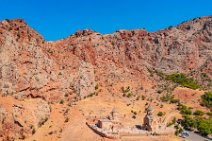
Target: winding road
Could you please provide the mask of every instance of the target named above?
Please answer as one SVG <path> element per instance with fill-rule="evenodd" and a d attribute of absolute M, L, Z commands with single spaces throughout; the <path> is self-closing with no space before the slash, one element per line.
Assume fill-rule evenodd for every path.
<path fill-rule="evenodd" d="M 189 133 L 189 136 L 183 139 L 186 141 L 212 141 L 211 139 L 208 139 L 201 136 L 193 132 L 186 131 Z"/>

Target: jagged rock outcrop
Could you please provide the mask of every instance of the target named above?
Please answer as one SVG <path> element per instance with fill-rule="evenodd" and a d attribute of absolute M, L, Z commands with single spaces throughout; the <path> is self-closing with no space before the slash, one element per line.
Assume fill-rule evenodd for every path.
<path fill-rule="evenodd" d="M 41 99 L 27 99 L 23 101 L 19 101 L 14 99 L 10 97 L 1 97 L 0 104 L 1 104 L 0 111 L 0 136 L 8 136 L 10 139 L 15 138 L 13 139 L 18 138 L 23 139 L 32 135 L 41 126 L 47 121 L 50 115 L 50 107 L 47 102 Z"/>
<path fill-rule="evenodd" d="M 82 98 L 87 96 L 95 92 L 95 88 L 96 84 L 95 79 L 94 69 L 93 65 L 89 64 L 90 63 L 83 62 L 80 67 L 79 70 L 79 89 L 78 87 L 79 91 L 80 97 L 82 97 Z"/>
<path fill-rule="evenodd" d="M 42 47 L 44 42 L 43 38 L 39 35 L 33 30 L 27 26 L 25 22 L 21 20 L 14 20 L 12 21 L 5 21 L 1 22 L 0 27 L 1 36 L 0 53 L 0 71 L 1 77 L 0 81 L 1 93 L 4 95 L 15 95 L 19 93 L 22 95 L 27 95 L 30 93 L 24 90 L 38 89 L 46 85 L 51 66 L 51 60 L 43 54 Z"/>
<path fill-rule="evenodd" d="M 147 68 L 155 68 L 167 73 L 174 72 L 181 72 L 189 74 L 193 71 L 203 71 L 210 79 L 212 76 L 211 72 L 212 40 L 212 29 L 211 25 L 212 17 L 204 17 L 195 19 L 172 28 L 153 33 L 149 33 L 144 30 L 138 30 L 128 31 L 122 30 L 110 35 L 104 35 L 88 30 L 80 31 L 66 39 L 54 42 L 50 42 L 46 43 L 42 37 L 32 29 L 28 27 L 24 21 L 19 19 L 11 21 L 7 20 L 0 22 L 0 87 L 2 95 L 13 95 L 17 98 L 31 97 L 41 97 L 50 101 L 62 98 L 65 93 L 75 92 L 80 96 L 86 96 L 93 91 L 96 83 L 101 83 L 106 86 L 113 83 L 117 83 L 122 79 L 125 81 L 133 81 L 130 83 L 135 83 L 140 82 L 140 85 L 150 84 L 147 74 Z M 90 64 L 89 67 L 92 70 L 82 70 L 82 64 Z M 95 69 L 95 75 L 93 73 Z"/>
<path fill-rule="evenodd" d="M 1 107 L 0 108 L 0 124 L 1 126 L 4 122 L 6 117 L 5 109 Z"/>

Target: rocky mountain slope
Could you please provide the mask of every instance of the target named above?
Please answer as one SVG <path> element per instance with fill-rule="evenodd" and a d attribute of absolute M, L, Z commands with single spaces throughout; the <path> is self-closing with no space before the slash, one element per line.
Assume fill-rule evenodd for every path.
<path fill-rule="evenodd" d="M 53 42 L 46 42 L 41 35 L 32 29 L 21 19 L 13 20 L 5 20 L 0 23 L 0 91 L 2 97 L 9 97 L 9 105 L 3 100 L 0 104 L 0 133 L 1 137 L 8 136 L 16 138 L 21 138 L 31 136 L 34 128 L 37 129 L 42 122 L 49 117 L 51 112 L 49 104 L 66 101 L 70 105 L 79 100 L 95 94 L 100 93 L 102 91 L 106 94 L 110 94 L 119 95 L 121 87 L 129 86 L 133 88 L 132 92 L 136 94 L 143 90 L 155 93 L 157 87 L 160 83 L 157 79 L 151 76 L 150 70 L 156 70 L 168 74 L 180 72 L 193 77 L 200 83 L 205 85 L 209 89 L 211 89 L 211 81 L 204 81 L 202 75 L 207 76 L 208 79 L 212 80 L 212 17 L 202 17 L 183 23 L 176 27 L 171 27 L 167 29 L 152 33 L 142 30 L 131 30 L 133 31 L 120 30 L 112 34 L 104 35 L 89 30 L 79 31 L 65 39 Z M 28 114 L 29 118 L 25 117 L 19 117 L 26 113 L 32 113 Z M 27 107 L 26 103 L 32 105 L 28 108 L 24 108 Z M 8 134 L 7 130 L 11 131 L 12 136 Z M 5 115 L 9 117 L 5 120 Z M 97 88 L 102 87 L 101 91 Z M 15 130 L 11 127 L 17 127 Z"/>

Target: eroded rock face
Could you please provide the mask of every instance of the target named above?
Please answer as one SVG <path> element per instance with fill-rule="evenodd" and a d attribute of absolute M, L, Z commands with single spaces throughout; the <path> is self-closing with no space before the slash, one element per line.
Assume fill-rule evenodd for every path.
<path fill-rule="evenodd" d="M 51 62 L 43 53 L 41 48 L 44 42 L 43 38 L 34 31 L 27 26 L 22 20 L 16 20 L 12 21 L 5 21 L 1 22 L 0 27 L 1 34 L 2 44 L 0 44 L 0 71 L 1 77 L 0 81 L 2 93 L 4 95 L 12 95 L 24 90 L 30 87 L 30 89 L 38 89 L 46 84 L 45 80 L 48 75 L 49 68 L 51 68 Z M 42 78 L 42 80 L 38 80 Z"/>
<path fill-rule="evenodd" d="M 47 121 L 50 115 L 50 108 L 47 102 L 41 99 L 32 99 L 21 101 L 16 100 L 10 97 L 1 97 L 0 120 L 0 135 L 4 137 L 8 136 L 10 138 L 20 138 L 22 139 L 30 136 L 41 126 Z"/>
<path fill-rule="evenodd" d="M 0 25 L 0 89 L 2 95 L 13 95 L 17 98 L 22 99 L 28 97 L 39 97 L 51 101 L 55 101 L 62 98 L 65 93 L 74 93 L 79 96 L 83 97 L 89 95 L 93 91 L 96 84 L 101 83 L 105 86 L 117 83 L 123 79 L 123 81 L 131 81 L 136 85 L 138 81 L 143 85 L 149 80 L 146 68 L 154 68 L 162 71 L 166 73 L 181 72 L 189 74 L 194 71 L 199 75 L 203 70 L 210 79 L 212 76 L 210 69 L 212 50 L 212 34 L 211 27 L 212 17 L 203 17 L 182 24 L 173 28 L 153 33 L 149 33 L 144 30 L 140 30 L 128 31 L 122 30 L 110 35 L 103 35 L 89 30 L 79 31 L 75 34 L 64 40 L 46 43 L 40 35 L 27 26 L 23 20 L 2 21 Z"/>
<path fill-rule="evenodd" d="M 1 126 L 4 122 L 6 117 L 6 113 L 4 108 L 2 107 L 0 107 L 0 124 Z"/>
<path fill-rule="evenodd" d="M 93 65 L 85 62 L 83 62 L 80 67 L 79 70 L 79 91 L 80 97 L 84 98 L 85 97 L 95 92 L 95 88 L 96 84 L 95 79 L 94 69 Z"/>

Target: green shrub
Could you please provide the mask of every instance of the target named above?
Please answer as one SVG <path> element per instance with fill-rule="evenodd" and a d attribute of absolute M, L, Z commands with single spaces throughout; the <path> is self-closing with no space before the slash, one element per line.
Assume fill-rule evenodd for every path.
<path fill-rule="evenodd" d="M 172 120 L 172 123 L 175 124 L 177 120 L 176 121 L 176 117 L 175 116 Z"/>
<path fill-rule="evenodd" d="M 203 79 L 204 79 L 208 78 L 207 74 L 203 73 L 202 72 L 200 76 L 202 80 Z"/>
<path fill-rule="evenodd" d="M 130 86 L 126 87 L 126 89 L 123 87 L 121 87 L 121 91 L 122 93 L 126 93 L 130 92 L 130 87 L 128 87 Z"/>
<path fill-rule="evenodd" d="M 185 115 L 184 114 L 183 119 L 181 123 L 184 128 L 187 129 L 191 130 L 196 129 L 201 133 L 199 134 L 206 135 L 212 134 L 212 119 L 210 118 L 206 119 L 202 117 L 199 116 L 194 118 L 190 115 Z"/>
<path fill-rule="evenodd" d="M 197 123 L 190 115 L 186 115 L 182 117 L 184 118 L 183 119 L 182 124 L 185 129 L 195 129 L 197 127 Z"/>
<path fill-rule="evenodd" d="M 132 93 L 128 93 L 127 96 L 129 99 L 132 95 Z"/>
<path fill-rule="evenodd" d="M 133 96 L 133 94 L 130 89 L 130 86 L 125 87 L 127 88 L 121 87 L 122 96 L 124 97 L 131 98 L 129 97 Z M 134 96 L 135 96 L 135 95 L 134 94 Z"/>
<path fill-rule="evenodd" d="M 35 134 L 36 131 L 34 127 L 32 130 L 32 135 Z"/>
<path fill-rule="evenodd" d="M 199 110 L 196 110 L 193 114 L 197 116 L 203 116 L 204 114 L 204 112 Z"/>
<path fill-rule="evenodd" d="M 191 109 L 184 105 L 180 105 L 179 108 L 179 109 L 181 113 L 181 114 L 186 115 L 191 115 L 192 113 Z"/>
<path fill-rule="evenodd" d="M 98 84 L 95 86 L 95 90 L 98 90 L 99 87 Z"/>
<path fill-rule="evenodd" d="M 183 129 L 177 125 L 176 124 L 175 129 L 176 129 L 175 134 L 175 135 L 179 136 L 178 135 L 183 132 Z"/>
<path fill-rule="evenodd" d="M 146 97 L 143 95 L 142 96 L 142 100 L 145 100 Z"/>
<path fill-rule="evenodd" d="M 64 96 L 67 97 L 68 97 L 69 94 L 67 93 L 66 92 Z"/>
<path fill-rule="evenodd" d="M 132 110 L 131 109 L 131 113 L 135 115 L 137 115 L 137 112 Z"/>
<path fill-rule="evenodd" d="M 64 104 L 64 100 L 60 100 L 60 104 Z"/>
<path fill-rule="evenodd" d="M 64 122 L 68 122 L 69 120 L 69 118 L 67 117 Z"/>
<path fill-rule="evenodd" d="M 167 127 L 169 127 L 175 124 L 177 119 L 175 118 L 177 117 L 174 117 L 171 122 L 167 123 Z"/>
<path fill-rule="evenodd" d="M 212 117 L 212 112 L 208 112 L 207 115 L 211 117 Z"/>
<path fill-rule="evenodd" d="M 170 94 L 167 94 L 162 96 L 161 95 L 160 100 L 163 102 L 168 102 L 172 100 L 173 100 L 174 96 Z"/>
<path fill-rule="evenodd" d="M 177 136 L 179 135 L 179 131 L 177 129 L 175 132 L 176 137 Z"/>
<path fill-rule="evenodd" d="M 47 134 L 52 135 L 53 133 L 53 131 L 51 131 Z"/>
<path fill-rule="evenodd" d="M 136 115 L 133 115 L 132 118 L 135 119 L 136 119 Z"/>
<path fill-rule="evenodd" d="M 46 123 L 48 119 L 46 116 L 46 118 L 42 118 L 39 122 L 38 125 L 40 128 L 43 124 L 44 126 L 45 121 Z"/>
<path fill-rule="evenodd" d="M 179 99 L 172 99 L 171 98 L 170 103 L 175 103 L 173 104 L 178 103 L 180 102 Z"/>
<path fill-rule="evenodd" d="M 212 108 L 212 92 L 205 92 L 205 94 L 201 96 L 201 100 L 202 100 L 201 104 L 209 108 Z"/>
<path fill-rule="evenodd" d="M 185 87 L 192 89 L 196 89 L 200 88 L 200 87 L 195 80 L 191 78 L 187 78 L 184 74 L 180 73 L 181 74 L 176 73 L 178 74 L 174 74 L 168 75 L 166 76 L 166 80 L 170 80 Z"/>
<path fill-rule="evenodd" d="M 207 135 L 212 134 L 212 119 L 203 119 L 205 120 L 201 120 L 199 123 L 199 124 L 197 128 L 199 132 L 203 135 Z"/>
<path fill-rule="evenodd" d="M 160 111 L 161 112 L 158 112 L 157 116 L 161 117 L 165 115 L 165 113 Z"/>
<path fill-rule="evenodd" d="M 87 95 L 87 98 L 92 97 L 95 95 L 97 96 L 98 94 L 94 92 L 95 93 L 89 93 L 91 94 Z"/>

